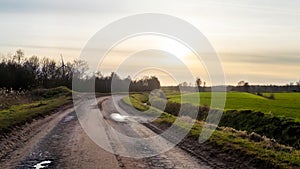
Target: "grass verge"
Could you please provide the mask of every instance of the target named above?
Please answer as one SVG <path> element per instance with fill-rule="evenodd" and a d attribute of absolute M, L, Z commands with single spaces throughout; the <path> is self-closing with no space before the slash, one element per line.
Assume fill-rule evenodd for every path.
<path fill-rule="evenodd" d="M 58 87 L 58 88 L 36 91 L 36 94 L 42 96 L 41 100 L 26 104 L 16 105 L 11 106 L 9 109 L 1 110 L 0 113 L 0 133 L 6 133 L 12 130 L 14 127 L 19 126 L 31 121 L 36 118 L 45 116 L 46 115 L 52 112 L 58 108 L 59 107 L 67 104 L 72 102 L 71 94 L 70 90 L 64 87 Z"/>

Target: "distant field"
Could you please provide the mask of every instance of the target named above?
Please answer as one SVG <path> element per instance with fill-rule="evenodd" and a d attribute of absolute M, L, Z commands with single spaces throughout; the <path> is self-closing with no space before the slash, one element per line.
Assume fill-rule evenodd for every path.
<path fill-rule="evenodd" d="M 225 110 L 245 110 L 245 109 L 264 112 L 265 113 L 272 113 L 273 115 L 282 116 L 293 118 L 300 122 L 300 93 L 274 93 L 275 98 L 274 100 L 268 99 L 264 97 L 248 93 L 242 92 L 228 92 L 226 97 Z M 199 93 L 194 93 L 184 94 L 183 97 L 184 102 L 187 102 L 196 105 L 206 105 L 210 106 L 211 98 L 211 93 L 207 92 L 203 92 Z M 178 102 L 182 101 L 180 95 L 168 95 L 168 99 L 171 101 Z M 217 92 L 216 95 L 216 99 L 218 100 L 222 99 L 217 96 L 225 93 Z M 200 103 L 195 100 L 200 95 Z M 269 96 L 271 93 L 263 93 L 264 96 Z M 215 106 L 217 108 L 219 107 Z"/>

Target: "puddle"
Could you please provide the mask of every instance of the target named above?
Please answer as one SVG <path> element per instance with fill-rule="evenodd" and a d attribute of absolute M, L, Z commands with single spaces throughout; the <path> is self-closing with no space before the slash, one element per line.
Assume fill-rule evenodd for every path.
<path fill-rule="evenodd" d="M 40 169 L 48 167 L 48 165 L 52 162 L 49 160 L 45 160 L 47 161 L 43 161 L 33 166 L 35 169 Z"/>
<path fill-rule="evenodd" d="M 126 122 L 127 118 L 127 116 L 124 116 L 117 113 L 112 113 L 110 116 L 112 120 L 116 121 L 117 122 Z"/>
<path fill-rule="evenodd" d="M 124 116 L 118 113 L 112 113 L 110 116 L 111 119 L 117 122 L 128 122 L 132 123 L 143 122 L 147 122 L 149 121 L 145 119 L 137 116 Z"/>
<path fill-rule="evenodd" d="M 67 122 L 71 121 L 74 117 L 75 116 L 68 116 L 64 118 L 63 122 Z"/>

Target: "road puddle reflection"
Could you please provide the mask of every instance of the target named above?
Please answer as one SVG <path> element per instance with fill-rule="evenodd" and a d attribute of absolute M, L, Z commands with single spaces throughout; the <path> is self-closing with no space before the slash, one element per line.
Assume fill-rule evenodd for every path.
<path fill-rule="evenodd" d="M 112 113 L 110 116 L 112 120 L 113 120 L 117 122 L 126 122 L 128 120 L 128 116 L 124 116 L 119 114 L 120 113 Z"/>
<path fill-rule="evenodd" d="M 47 161 L 43 161 L 33 166 L 35 169 L 38 169 L 47 168 L 48 166 L 51 162 L 50 160 L 45 160 Z"/>

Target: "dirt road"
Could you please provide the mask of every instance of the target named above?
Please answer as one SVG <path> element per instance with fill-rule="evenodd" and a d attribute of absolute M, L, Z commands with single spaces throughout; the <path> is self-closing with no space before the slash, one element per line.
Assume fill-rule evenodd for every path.
<path fill-rule="evenodd" d="M 148 143 L 148 145 L 126 142 L 112 132 L 107 132 L 109 126 L 114 128 L 117 131 L 123 133 L 130 137 L 139 138 L 150 137 L 156 135 L 153 131 L 141 124 L 142 118 L 131 118 L 132 114 L 120 107 L 113 106 L 111 97 L 102 97 L 97 100 L 101 103 L 101 114 L 99 114 L 98 105 L 89 100 L 85 100 L 82 104 L 78 105 L 77 110 L 81 110 L 81 114 L 76 115 L 73 108 L 66 109 L 45 118 L 32 123 L 24 129 L 18 132 L 19 134 L 13 139 L 7 139 L 6 143 L 2 142 L 2 146 L 6 146 L 6 153 L 2 152 L 0 164 L 0 168 L 95 168 L 111 169 L 124 168 L 141 168 L 145 169 L 150 168 L 161 168 L 165 169 L 172 168 L 190 168 L 195 169 L 220 168 L 215 166 L 211 166 L 204 160 L 196 157 L 177 147 L 158 155 L 145 158 L 134 158 L 117 155 L 127 151 L 132 155 L 143 152 L 158 152 L 162 142 L 168 143 L 168 140 L 160 140 Z M 101 139 L 105 141 L 113 153 L 111 153 L 99 147 L 93 140 Z M 85 130 L 97 128 L 100 130 L 93 130 L 98 133 L 91 138 L 86 134 Z M 97 118 L 101 118 L 101 124 L 97 122 Z M 82 128 L 84 122 L 88 127 Z M 131 150 L 142 150 L 137 152 Z"/>

